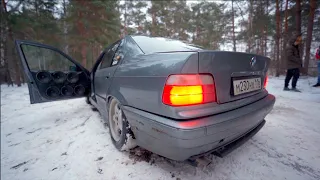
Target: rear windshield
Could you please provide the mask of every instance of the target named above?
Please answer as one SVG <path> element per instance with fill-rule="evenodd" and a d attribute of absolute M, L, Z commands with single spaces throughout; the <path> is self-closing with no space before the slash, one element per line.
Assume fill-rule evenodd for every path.
<path fill-rule="evenodd" d="M 174 40 L 160 37 L 156 37 L 138 36 L 132 36 L 132 37 L 136 43 L 137 43 L 144 53 L 148 54 L 151 53 L 158 52 L 177 51 L 194 51 L 201 50 L 202 48 L 195 45 L 189 44 L 178 40 Z"/>

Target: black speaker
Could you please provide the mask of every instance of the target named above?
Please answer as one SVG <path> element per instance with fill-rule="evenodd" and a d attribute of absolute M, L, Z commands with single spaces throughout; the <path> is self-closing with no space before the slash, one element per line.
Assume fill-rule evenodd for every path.
<path fill-rule="evenodd" d="M 54 86 L 51 86 L 47 88 L 46 91 L 46 95 L 51 98 L 55 98 L 59 96 L 60 92 L 58 87 Z"/>
<path fill-rule="evenodd" d="M 47 71 L 39 71 L 38 73 L 37 71 L 36 78 L 40 83 L 49 83 L 52 79 L 51 74 Z"/>
<path fill-rule="evenodd" d="M 66 85 L 62 87 L 61 90 L 61 94 L 64 96 L 72 96 L 74 90 L 73 89 L 70 85 Z"/>
<path fill-rule="evenodd" d="M 84 95 L 85 91 L 85 90 L 84 86 L 80 84 L 80 85 L 75 86 L 74 91 L 75 94 L 79 96 Z"/>
<path fill-rule="evenodd" d="M 57 72 L 53 72 L 51 75 L 55 83 L 61 83 L 65 82 L 66 78 L 66 74 L 60 71 L 55 71 Z"/>
<path fill-rule="evenodd" d="M 67 75 L 67 81 L 71 83 L 75 83 L 78 82 L 79 78 L 79 74 L 76 72 L 69 72 Z"/>

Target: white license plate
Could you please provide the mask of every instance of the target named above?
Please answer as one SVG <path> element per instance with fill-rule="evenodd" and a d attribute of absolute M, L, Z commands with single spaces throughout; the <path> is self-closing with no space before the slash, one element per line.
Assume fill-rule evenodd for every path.
<path fill-rule="evenodd" d="M 261 78 L 247 78 L 249 79 L 233 80 L 234 95 L 237 95 L 246 93 L 254 91 L 261 89 Z"/>

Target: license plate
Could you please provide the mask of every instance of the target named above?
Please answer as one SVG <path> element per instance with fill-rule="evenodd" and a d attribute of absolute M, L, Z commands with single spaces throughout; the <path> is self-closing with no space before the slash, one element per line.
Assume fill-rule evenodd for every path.
<path fill-rule="evenodd" d="M 254 91 L 262 89 L 261 88 L 261 78 L 247 78 L 249 79 L 233 80 L 233 88 L 234 88 L 233 92 L 234 95 L 238 95 Z"/>

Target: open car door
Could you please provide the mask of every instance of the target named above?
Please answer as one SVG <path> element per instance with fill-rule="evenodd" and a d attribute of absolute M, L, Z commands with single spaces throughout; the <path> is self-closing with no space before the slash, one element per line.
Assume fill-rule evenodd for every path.
<path fill-rule="evenodd" d="M 34 42 L 17 40 L 15 43 L 27 79 L 31 104 L 53 101 L 77 98 L 87 96 L 90 92 L 91 85 L 90 84 L 90 80 L 89 71 L 60 50 L 50 46 Z"/>

